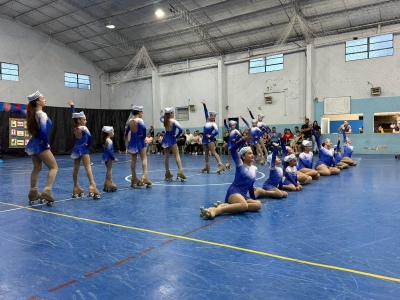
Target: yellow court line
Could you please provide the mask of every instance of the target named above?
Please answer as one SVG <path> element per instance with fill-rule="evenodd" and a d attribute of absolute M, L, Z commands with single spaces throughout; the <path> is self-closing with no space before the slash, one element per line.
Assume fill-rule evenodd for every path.
<path fill-rule="evenodd" d="M 112 223 L 91 219 L 85 218 L 69 215 L 48 211 L 41 210 L 34 208 L 8 203 L 5 203 L 0 201 L 0 204 L 3 204 L 27 209 L 32 211 L 44 213 L 63 217 L 78 220 L 104 225 L 150 233 L 194 242 L 210 245 L 216 246 L 229 249 L 236 250 L 268 257 L 270 257 L 302 264 L 314 266 L 329 269 L 345 272 L 352 273 L 373 278 L 391 281 L 398 282 L 400 283 L 400 278 L 385 276 L 377 274 L 366 272 L 330 265 L 312 262 L 293 258 L 260 251 L 219 243 L 203 240 L 157 231 L 136 227 Z"/>

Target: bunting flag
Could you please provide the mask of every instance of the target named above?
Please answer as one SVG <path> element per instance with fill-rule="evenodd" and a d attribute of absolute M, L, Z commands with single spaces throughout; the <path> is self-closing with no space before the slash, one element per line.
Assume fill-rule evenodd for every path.
<path fill-rule="evenodd" d="M 7 112 L 14 112 L 18 113 L 19 112 L 24 113 L 26 110 L 26 106 L 25 104 L 15 103 L 4 102 L 0 102 L 0 112 L 4 111 Z"/>

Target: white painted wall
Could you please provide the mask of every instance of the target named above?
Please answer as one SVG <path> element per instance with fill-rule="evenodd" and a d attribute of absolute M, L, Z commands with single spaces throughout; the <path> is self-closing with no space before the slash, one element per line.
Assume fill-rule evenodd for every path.
<path fill-rule="evenodd" d="M 93 64 L 62 44 L 51 38 L 37 31 L 32 28 L 13 21 L 8 20 L 0 16 L 0 61 L 19 65 L 20 77 L 20 81 L 15 82 L 0 80 L 0 102 L 27 103 L 26 96 L 32 93 L 38 89 L 45 95 L 49 106 L 64 107 L 68 106 L 66 102 L 70 99 L 74 101 L 77 107 L 86 108 L 109 108 L 109 101 L 107 93 L 103 93 L 100 97 L 100 81 L 99 76 L 104 72 Z M 64 86 L 64 72 L 70 72 L 89 75 L 91 79 L 91 90 L 87 90 L 68 88 Z"/>

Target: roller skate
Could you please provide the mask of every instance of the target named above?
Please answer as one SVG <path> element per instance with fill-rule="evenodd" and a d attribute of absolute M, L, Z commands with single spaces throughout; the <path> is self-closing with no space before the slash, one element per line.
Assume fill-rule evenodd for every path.
<path fill-rule="evenodd" d="M 203 217 L 204 216 L 204 212 L 206 209 L 206 208 L 202 206 L 201 208 L 200 206 L 200 217 Z"/>
<path fill-rule="evenodd" d="M 230 162 L 226 163 L 225 168 L 227 169 L 231 169 L 230 163 L 228 163 Z"/>
<path fill-rule="evenodd" d="M 49 206 L 53 206 L 55 201 L 55 199 L 52 195 L 52 193 L 51 189 L 45 188 L 42 193 L 41 196 L 42 201 L 43 203 L 46 202 L 46 205 Z"/>
<path fill-rule="evenodd" d="M 96 200 L 100 199 L 100 194 L 95 185 L 90 185 L 89 187 L 89 191 L 87 197 L 93 197 L 94 200 Z"/>
<path fill-rule="evenodd" d="M 148 177 L 147 173 L 143 173 L 141 180 L 141 183 L 144 185 L 146 185 L 146 188 L 152 188 L 152 183 L 148 178 Z"/>
<path fill-rule="evenodd" d="M 84 197 L 84 190 L 78 185 L 79 186 L 74 186 L 72 196 L 72 198 Z"/>
<path fill-rule="evenodd" d="M 265 165 L 266 163 L 264 155 L 263 157 L 262 155 L 261 162 L 260 161 L 261 165 Z"/>
<path fill-rule="evenodd" d="M 113 180 L 107 180 L 104 182 L 104 186 L 103 191 L 108 192 L 115 192 L 117 190 L 117 186 L 111 181 Z"/>
<path fill-rule="evenodd" d="M 206 173 L 210 173 L 210 167 L 209 163 L 206 163 L 206 165 L 201 171 L 201 173 L 208 172 Z"/>
<path fill-rule="evenodd" d="M 131 187 L 135 188 L 139 186 L 142 186 L 143 185 L 141 180 L 137 178 L 136 174 L 132 174 L 131 183 Z"/>
<path fill-rule="evenodd" d="M 177 175 L 177 179 L 181 179 L 182 182 L 185 182 L 186 180 L 186 176 L 184 174 L 183 170 L 179 170 Z"/>
<path fill-rule="evenodd" d="M 31 205 L 33 205 L 36 200 L 40 203 L 44 203 L 43 202 L 41 199 L 41 195 L 38 191 L 37 188 L 31 188 L 28 195 L 29 203 Z"/>
<path fill-rule="evenodd" d="M 220 175 L 222 171 L 225 171 L 225 166 L 221 163 L 219 163 L 218 166 L 217 173 Z"/>
<path fill-rule="evenodd" d="M 172 181 L 173 180 L 173 176 L 169 170 L 167 170 L 165 174 L 165 180 L 168 181 Z"/>
<path fill-rule="evenodd" d="M 215 205 L 213 206 L 217 208 L 218 206 L 222 204 L 222 202 L 220 201 L 218 201 L 212 205 Z"/>
<path fill-rule="evenodd" d="M 213 219 L 215 216 L 215 212 L 212 211 L 216 208 L 205 208 L 207 209 L 203 209 L 202 216 L 202 218 L 206 220 L 211 219 Z"/>

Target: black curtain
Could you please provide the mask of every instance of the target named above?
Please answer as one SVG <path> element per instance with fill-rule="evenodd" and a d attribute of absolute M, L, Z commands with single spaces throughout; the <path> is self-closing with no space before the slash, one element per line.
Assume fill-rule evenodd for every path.
<path fill-rule="evenodd" d="M 92 136 L 92 144 L 90 150 L 92 152 L 102 152 L 101 137 L 101 130 L 103 126 L 113 126 L 115 134 L 113 141 L 115 150 L 125 150 L 123 137 L 125 128 L 125 124 L 130 114 L 130 110 L 115 110 L 93 109 L 85 109 L 75 108 L 76 112 L 84 111 L 88 121 L 87 126 Z M 44 110 L 53 123 L 49 138 L 52 151 L 55 154 L 70 154 L 75 143 L 75 138 L 73 135 L 71 121 L 71 112 L 70 108 L 52 107 L 44 107 Z M 9 118 L 25 118 L 24 114 L 5 112 L 0 112 L 0 127 L 1 153 L 18 156 L 26 155 L 23 149 L 19 149 L 9 148 Z"/>

